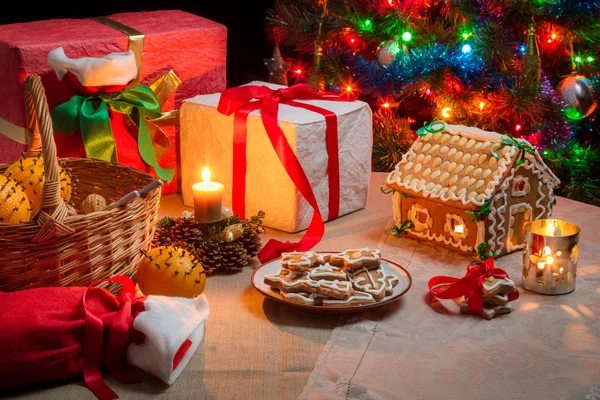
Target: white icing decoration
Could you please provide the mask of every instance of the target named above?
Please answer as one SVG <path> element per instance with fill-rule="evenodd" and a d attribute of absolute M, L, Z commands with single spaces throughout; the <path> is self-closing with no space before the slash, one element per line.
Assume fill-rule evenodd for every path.
<path fill-rule="evenodd" d="M 310 279 L 316 280 L 324 278 L 335 278 L 346 277 L 345 272 L 338 268 L 336 268 L 328 264 L 324 264 L 326 265 L 321 265 L 314 268 L 309 271 L 307 275 Z"/>
<path fill-rule="evenodd" d="M 483 287 L 486 291 L 490 292 L 494 290 L 502 285 L 506 285 L 512 287 L 510 288 L 514 288 L 514 283 L 512 280 L 504 278 L 497 278 L 493 280 L 487 280 L 487 279 L 483 281 Z"/>
<path fill-rule="evenodd" d="M 355 294 L 344 300 L 338 299 L 323 299 L 323 304 L 347 304 L 354 301 L 369 302 L 374 302 L 375 300 L 371 294 L 363 292 L 355 292 Z"/>
<path fill-rule="evenodd" d="M 317 262 L 322 261 L 322 256 L 318 255 L 312 251 L 305 252 L 281 253 L 281 265 L 286 266 L 303 267 L 308 268 Z"/>
<path fill-rule="evenodd" d="M 474 246 L 467 246 L 460 243 L 456 243 L 451 239 L 447 238 L 443 235 L 425 233 L 416 231 L 411 228 L 407 231 L 418 237 L 431 240 L 434 240 L 438 242 L 442 242 L 448 245 L 451 245 L 456 248 L 460 248 L 462 251 L 466 252 L 470 251 L 474 251 Z"/>
<path fill-rule="evenodd" d="M 505 304 L 507 305 L 502 305 L 496 306 L 492 308 L 488 308 L 484 307 L 483 312 L 488 316 L 492 315 L 504 309 L 512 309 L 512 305 L 509 303 Z M 468 307 L 468 303 L 466 301 L 462 301 L 460 304 L 461 307 Z"/>
<path fill-rule="evenodd" d="M 487 242 L 491 250 L 500 253 L 504 247 L 503 239 L 506 234 L 506 230 L 504 226 L 505 220 L 504 214 L 507 202 L 507 196 L 506 192 L 510 185 L 510 179 L 514 174 L 514 169 L 511 173 L 510 178 L 507 178 L 501 186 L 498 193 L 491 201 L 490 213 L 488 216 L 492 222 L 487 230 L 491 233 L 490 241 Z M 495 208 L 494 205 L 499 198 L 502 202 L 499 207 Z M 495 233 L 499 230 L 503 231 L 499 236 Z M 495 215 L 498 215 L 499 221 L 496 220 Z"/>
<path fill-rule="evenodd" d="M 314 288 L 323 288 L 338 291 L 344 293 L 350 292 L 351 287 L 351 283 L 347 281 L 331 280 L 320 280 L 316 281 L 311 279 L 307 277 L 290 282 L 289 282 L 284 279 L 278 274 L 274 274 L 270 275 L 265 275 L 263 279 L 279 283 L 283 286 L 287 288 L 294 288 L 304 284 Z M 291 277 L 288 275 L 289 279 L 293 279 L 297 276 Z"/>
<path fill-rule="evenodd" d="M 371 294 L 376 297 L 382 294 L 386 289 L 388 285 L 386 279 L 388 276 L 385 272 L 382 267 L 381 267 L 376 270 L 379 276 L 376 281 L 370 273 L 368 269 L 363 267 L 350 274 L 349 273 L 349 278 L 355 287 L 364 292 Z M 369 281 L 367 283 L 365 277 L 355 277 L 360 273 L 366 273 Z"/>
<path fill-rule="evenodd" d="M 331 255 L 331 258 L 340 258 L 344 260 L 350 264 L 354 264 L 365 261 L 380 261 L 380 251 L 376 249 L 366 248 L 362 248 L 360 249 L 348 249 L 343 252 Z M 358 257 L 354 258 L 357 254 L 364 252 L 368 254 Z"/>
<path fill-rule="evenodd" d="M 532 207 L 527 203 L 521 203 L 510 206 L 509 213 L 509 232 L 507 240 L 507 251 L 510 252 L 514 250 L 519 250 L 523 248 L 523 243 L 512 244 L 512 238 L 514 233 L 513 229 L 513 225 L 516 219 L 514 214 L 524 212 L 524 223 L 531 221 L 531 219 L 533 212 Z M 520 211 L 521 208 L 524 208 L 524 210 Z"/>
<path fill-rule="evenodd" d="M 281 296 L 285 298 L 299 298 L 307 303 L 314 303 L 317 296 L 315 294 L 301 293 L 303 292 L 297 293 L 292 293 L 280 292 Z"/>

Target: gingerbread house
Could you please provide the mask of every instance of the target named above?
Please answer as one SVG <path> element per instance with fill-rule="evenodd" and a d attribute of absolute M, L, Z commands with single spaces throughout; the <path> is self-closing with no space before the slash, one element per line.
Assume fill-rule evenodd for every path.
<path fill-rule="evenodd" d="M 532 220 L 549 217 L 554 203 L 553 189 L 561 182 L 545 164 L 540 155 L 527 141 L 470 127 L 442 124 L 438 132 L 423 132 L 388 177 L 385 185 L 394 190 L 393 199 L 394 217 L 398 226 L 410 226 L 405 232 L 413 238 L 427 240 L 447 248 L 473 254 L 484 247 L 500 255 L 516 251 L 523 248 L 525 224 Z"/>

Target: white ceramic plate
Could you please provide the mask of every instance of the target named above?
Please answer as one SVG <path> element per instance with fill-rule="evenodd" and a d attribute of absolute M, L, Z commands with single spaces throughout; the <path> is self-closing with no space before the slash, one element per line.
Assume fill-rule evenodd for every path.
<path fill-rule="evenodd" d="M 342 313 L 357 312 L 380 307 L 393 302 L 397 300 L 409 290 L 412 284 L 412 279 L 408 271 L 399 265 L 386 259 L 382 259 L 382 265 L 388 275 L 394 275 L 399 278 L 399 282 L 394 288 L 393 294 L 378 302 L 364 305 L 341 306 L 332 306 L 326 307 L 293 303 L 283 299 L 279 296 L 278 292 L 272 290 L 264 281 L 264 275 L 274 274 L 281 269 L 280 259 L 277 259 L 266 263 L 255 270 L 252 276 L 252 284 L 263 295 L 275 301 L 315 312 L 332 313 Z M 330 253 L 319 253 L 322 254 L 332 254 Z"/>

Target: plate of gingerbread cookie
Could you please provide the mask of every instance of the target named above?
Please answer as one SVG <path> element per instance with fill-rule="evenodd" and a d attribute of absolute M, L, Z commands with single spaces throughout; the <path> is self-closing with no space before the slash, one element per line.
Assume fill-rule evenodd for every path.
<path fill-rule="evenodd" d="M 397 300 L 410 289 L 412 282 L 410 274 L 401 266 L 391 261 L 382 258 L 379 250 L 367 248 L 350 249 L 337 253 L 307 251 L 303 252 L 283 253 L 280 259 L 270 261 L 255 270 L 252 276 L 252 282 L 255 288 L 265 296 L 276 301 L 314 311 L 329 313 L 341 313 L 361 311 L 385 305 Z"/>

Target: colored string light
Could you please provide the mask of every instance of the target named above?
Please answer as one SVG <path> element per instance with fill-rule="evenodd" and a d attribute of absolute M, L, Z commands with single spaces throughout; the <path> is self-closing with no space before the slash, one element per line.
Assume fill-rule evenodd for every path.
<path fill-rule="evenodd" d="M 464 44 L 462 47 L 462 52 L 465 54 L 467 54 L 471 52 L 472 50 L 471 46 L 468 44 Z"/>
<path fill-rule="evenodd" d="M 407 31 L 403 33 L 402 36 L 403 41 L 407 42 L 411 40 L 412 38 L 412 34 L 409 32 Z"/>
<path fill-rule="evenodd" d="M 479 104 L 479 110 L 481 111 L 483 110 L 485 106 L 485 102 L 483 101 L 482 100 Z"/>
<path fill-rule="evenodd" d="M 441 113 L 443 118 L 449 118 L 451 114 L 451 109 L 450 107 L 446 107 L 442 109 Z"/>
<path fill-rule="evenodd" d="M 521 130 L 522 128 L 521 124 L 516 124 L 515 127 L 515 131 L 517 131 L 517 132 Z"/>

